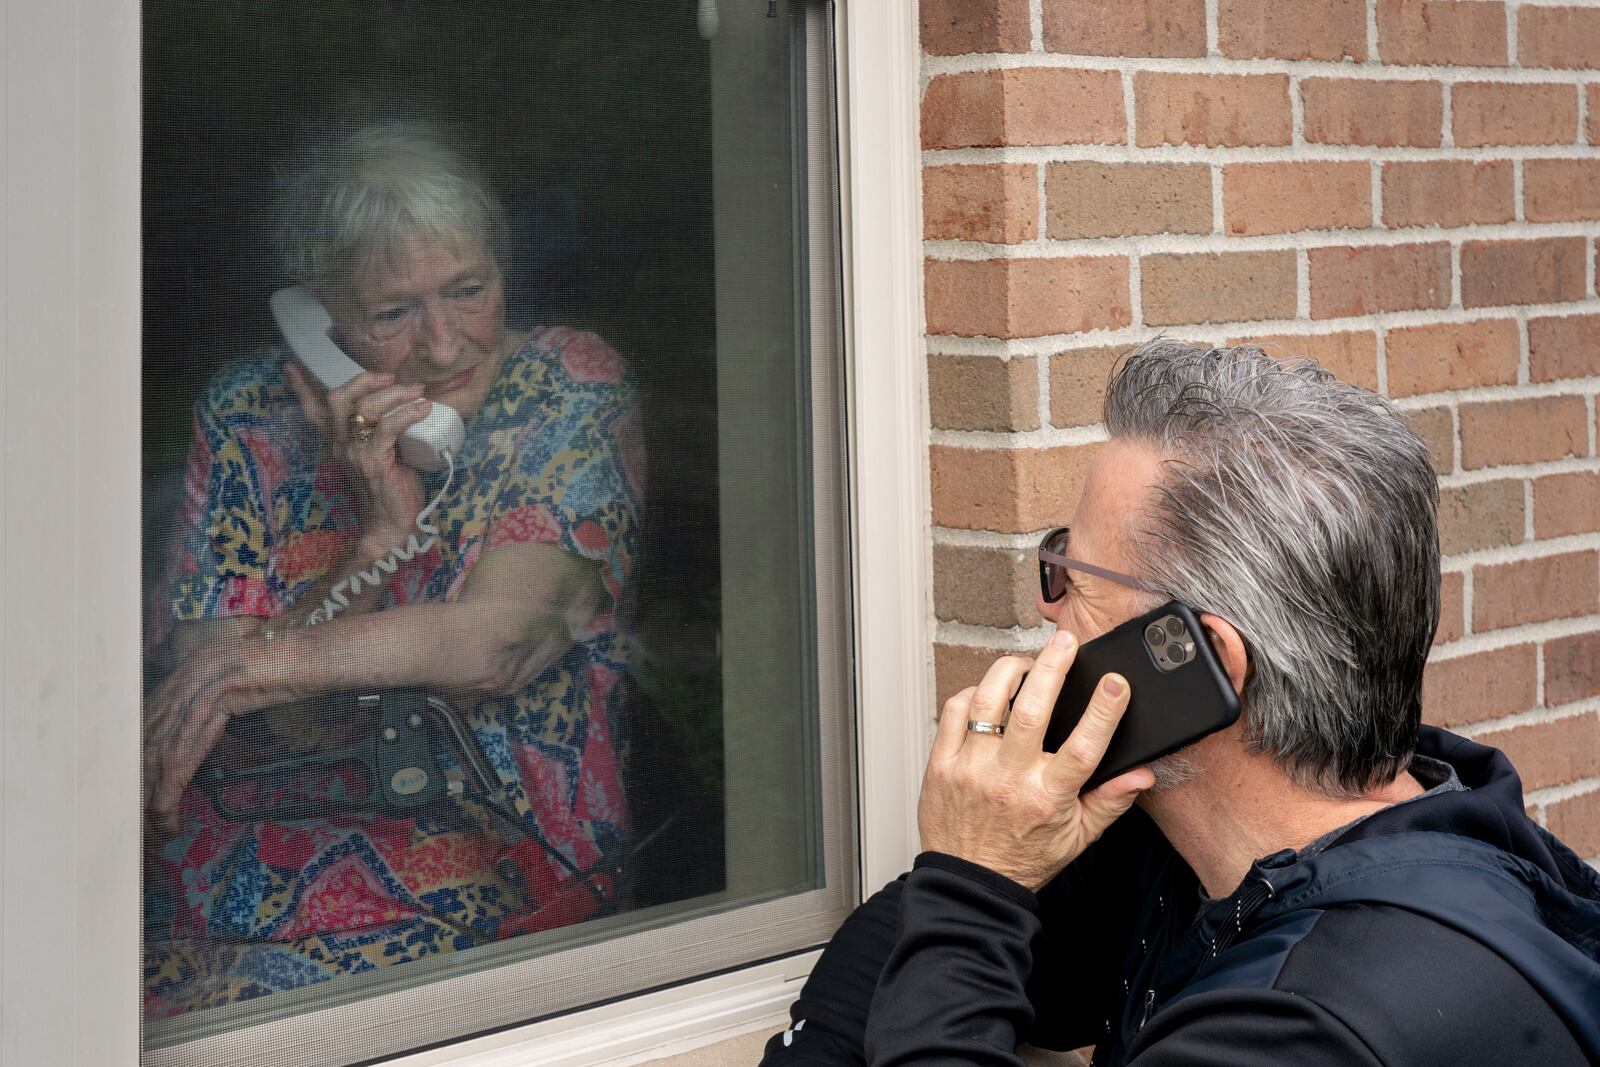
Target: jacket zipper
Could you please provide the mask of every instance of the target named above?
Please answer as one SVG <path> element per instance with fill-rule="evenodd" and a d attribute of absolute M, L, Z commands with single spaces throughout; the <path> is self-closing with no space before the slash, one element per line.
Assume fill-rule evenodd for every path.
<path fill-rule="evenodd" d="M 1233 929 L 1229 930 L 1225 928 L 1220 936 L 1213 940 L 1209 958 L 1213 958 L 1229 946 L 1242 931 L 1243 923 L 1265 903 L 1275 897 L 1275 891 L 1271 883 L 1264 877 L 1257 874 L 1257 882 L 1242 893 L 1236 904 Z M 1152 981 L 1158 981 L 1169 948 L 1168 931 L 1172 914 L 1170 910 L 1164 919 L 1160 934 L 1161 948 L 1155 968 L 1152 972 Z M 1142 1016 L 1137 1030 L 1142 1030 L 1155 1012 L 1156 993 L 1153 986 L 1146 990 Z M 1170 893 L 1170 878 L 1167 888 Z"/>
<path fill-rule="evenodd" d="M 1155 966 L 1151 973 L 1153 983 L 1157 981 L 1167 958 L 1170 945 L 1170 928 L 1177 909 L 1175 904 L 1169 907 L 1165 906 L 1165 896 L 1172 894 L 1174 880 L 1169 871 L 1162 895 L 1158 897 L 1158 906 L 1164 907 L 1163 919 L 1157 935 L 1160 947 Z M 1153 984 L 1145 993 L 1143 1012 L 1137 1029 L 1141 1031 L 1154 1013 L 1156 996 Z"/>

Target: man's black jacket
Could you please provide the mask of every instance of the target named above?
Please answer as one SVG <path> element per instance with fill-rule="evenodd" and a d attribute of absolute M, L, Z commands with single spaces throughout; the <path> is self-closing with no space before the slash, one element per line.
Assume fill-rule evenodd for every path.
<path fill-rule="evenodd" d="M 1452 765 L 1465 790 L 1438 793 L 1381 811 L 1356 824 L 1313 857 L 1286 851 L 1257 861 L 1233 896 L 1204 904 L 1196 877 L 1143 813 L 1132 811 L 1036 896 L 1002 876 L 952 857 L 924 853 L 910 873 L 872 897 L 845 922 L 814 970 L 792 1012 L 793 1026 L 767 1043 L 766 1067 L 871 1063 L 876 1067 L 921 1064 L 1020 1065 L 1020 1041 L 1052 1049 L 1096 1045 L 1095 1064 L 1111 1065 L 1418 1064 L 1600 1064 L 1600 877 L 1525 815 L 1520 780 L 1500 752 L 1425 726 L 1418 753 Z"/>

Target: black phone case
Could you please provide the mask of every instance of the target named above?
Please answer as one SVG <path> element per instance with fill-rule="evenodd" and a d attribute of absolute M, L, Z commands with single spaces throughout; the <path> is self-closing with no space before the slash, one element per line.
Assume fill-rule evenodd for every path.
<path fill-rule="evenodd" d="M 1093 787 L 1141 764 L 1167 754 L 1234 723 L 1240 714 L 1239 701 L 1193 610 L 1174 600 L 1081 646 L 1057 700 L 1043 745 L 1051 753 L 1059 749 L 1077 724 L 1102 676 L 1117 672 L 1129 681 L 1131 692 L 1130 703 L 1104 757 L 1084 788 Z M 1196 655 L 1189 662 L 1169 671 L 1159 668 L 1143 633 L 1151 623 L 1169 615 L 1177 615 L 1195 638 Z"/>

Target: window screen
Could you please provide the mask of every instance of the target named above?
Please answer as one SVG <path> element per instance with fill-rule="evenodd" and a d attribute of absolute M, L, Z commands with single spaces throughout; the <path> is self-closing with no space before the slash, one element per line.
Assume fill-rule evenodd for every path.
<path fill-rule="evenodd" d="M 803 0 L 636 0 L 448 5 L 409 0 L 294 0 L 265 4 L 146 0 L 143 7 L 143 458 L 145 599 L 143 973 L 145 1063 L 352 1065 L 802 949 L 825 938 L 854 898 L 843 441 L 828 7 Z"/>

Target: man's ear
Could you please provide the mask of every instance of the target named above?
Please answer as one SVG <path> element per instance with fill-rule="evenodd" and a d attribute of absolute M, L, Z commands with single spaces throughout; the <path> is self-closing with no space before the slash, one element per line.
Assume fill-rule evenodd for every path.
<path fill-rule="evenodd" d="M 1206 631 L 1212 647 L 1235 692 L 1241 695 L 1249 673 L 1249 655 L 1242 637 L 1233 625 L 1223 618 L 1214 614 L 1200 613 L 1199 618 Z"/>

